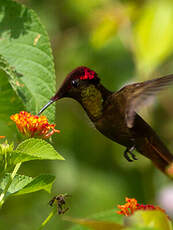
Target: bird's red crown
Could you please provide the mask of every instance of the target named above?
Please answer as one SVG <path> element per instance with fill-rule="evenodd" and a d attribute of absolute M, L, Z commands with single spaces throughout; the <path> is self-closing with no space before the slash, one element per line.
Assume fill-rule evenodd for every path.
<path fill-rule="evenodd" d="M 80 67 L 79 67 L 75 69 L 69 74 L 71 79 L 75 79 L 86 80 L 98 79 L 98 76 L 96 72 L 92 70 L 87 67 L 82 66 Z"/>

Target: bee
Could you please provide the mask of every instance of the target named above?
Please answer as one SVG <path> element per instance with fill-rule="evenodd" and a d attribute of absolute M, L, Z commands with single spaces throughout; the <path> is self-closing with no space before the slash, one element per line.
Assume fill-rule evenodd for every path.
<path fill-rule="evenodd" d="M 57 206 L 57 211 L 59 215 L 63 214 L 69 210 L 69 207 L 65 207 L 66 203 L 66 198 L 71 196 L 67 194 L 60 194 L 56 196 L 55 196 L 49 201 L 49 205 L 51 206 L 55 206 L 53 205 Z"/>

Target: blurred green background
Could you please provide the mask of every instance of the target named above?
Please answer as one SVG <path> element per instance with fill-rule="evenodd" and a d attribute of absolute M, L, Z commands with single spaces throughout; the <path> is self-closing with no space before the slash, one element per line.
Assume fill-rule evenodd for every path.
<path fill-rule="evenodd" d="M 173 2 L 169 0 L 124 0 L 120 1 L 112 0 L 27 0 L 19 1 L 34 10 L 39 16 L 42 23 L 47 29 L 51 42 L 54 57 L 58 88 L 67 74 L 78 66 L 85 65 L 96 71 L 99 75 L 103 84 L 113 92 L 128 82 L 141 81 L 168 74 L 173 72 Z M 138 161 L 131 163 L 127 162 L 123 156 L 123 147 L 109 140 L 95 130 L 79 104 L 71 99 L 64 99 L 56 103 L 56 125 L 62 132 L 54 138 L 55 148 L 65 157 L 66 161 L 40 161 L 34 161 L 23 164 L 20 173 L 33 176 L 43 173 L 50 173 L 57 176 L 51 195 L 41 192 L 10 199 L 4 207 L 0 219 L 0 229 L 27 230 L 37 228 L 50 211 L 48 204 L 53 195 L 60 193 L 67 193 L 72 195 L 68 200 L 69 211 L 67 215 L 78 217 L 86 217 L 98 212 L 115 208 L 117 204 L 124 203 L 124 197 L 135 197 L 139 203 L 149 203 L 166 205 L 163 200 L 165 195 L 164 189 L 168 188 L 169 195 L 173 194 L 172 182 L 154 167 L 149 160 L 137 154 Z M 154 128 L 171 151 L 173 147 L 173 103 L 173 87 L 163 93 L 152 106 L 142 111 L 142 115 Z M 56 215 L 45 229 L 68 229 L 71 225 Z M 169 214 L 173 216 L 173 207 L 169 207 Z"/>

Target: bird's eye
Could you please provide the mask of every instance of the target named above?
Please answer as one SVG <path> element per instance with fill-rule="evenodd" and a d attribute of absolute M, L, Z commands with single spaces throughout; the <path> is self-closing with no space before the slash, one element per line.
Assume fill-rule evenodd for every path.
<path fill-rule="evenodd" d="M 73 87 L 77 88 L 79 85 L 79 80 L 77 78 L 76 80 L 72 80 L 72 82 L 71 83 Z"/>

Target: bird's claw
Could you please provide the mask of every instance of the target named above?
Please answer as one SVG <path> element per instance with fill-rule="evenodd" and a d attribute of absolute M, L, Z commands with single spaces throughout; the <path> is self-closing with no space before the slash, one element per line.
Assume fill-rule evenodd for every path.
<path fill-rule="evenodd" d="M 137 160 L 137 159 L 134 153 L 133 152 L 134 148 L 135 149 L 134 145 L 133 147 L 129 148 L 126 149 L 124 153 L 124 157 L 128 160 L 126 161 L 132 162 L 133 160 Z M 129 154 L 131 155 L 132 159 L 130 159 Z"/>

